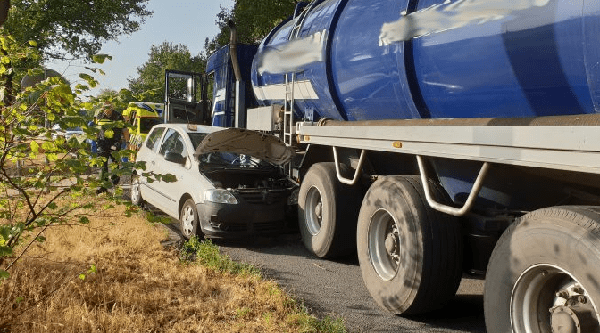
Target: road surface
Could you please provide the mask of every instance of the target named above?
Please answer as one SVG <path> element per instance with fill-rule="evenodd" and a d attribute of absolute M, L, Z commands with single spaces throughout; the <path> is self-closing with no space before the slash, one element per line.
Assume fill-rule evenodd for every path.
<path fill-rule="evenodd" d="M 304 302 L 311 312 L 321 318 L 327 315 L 344 318 L 348 332 L 485 332 L 483 313 L 483 280 L 464 278 L 455 299 L 443 309 L 426 315 L 414 316 L 406 318 L 389 314 L 381 310 L 371 298 L 363 283 L 357 258 L 353 257 L 335 261 L 319 259 L 310 254 L 304 247 L 298 233 L 290 233 L 274 237 L 256 237 L 246 241 L 235 241 L 213 240 L 223 253 L 228 255 L 234 260 L 252 264 L 261 269 L 266 278 L 275 280 L 296 299 Z M 176 220 L 169 227 L 173 234 L 178 233 Z M 178 236 L 173 235 L 176 241 Z"/>

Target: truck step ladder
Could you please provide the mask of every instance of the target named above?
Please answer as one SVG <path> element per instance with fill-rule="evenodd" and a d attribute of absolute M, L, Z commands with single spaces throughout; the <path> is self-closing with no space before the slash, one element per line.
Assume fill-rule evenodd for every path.
<path fill-rule="evenodd" d="M 286 74 L 285 79 L 285 84 L 286 90 L 284 108 L 283 131 L 283 140 L 286 145 L 292 146 L 294 142 L 294 128 L 295 124 L 294 113 L 294 91 L 295 85 L 296 73 L 292 73 L 290 74 Z"/>
<path fill-rule="evenodd" d="M 294 104 L 294 93 L 295 87 L 296 73 L 285 74 L 285 83 L 286 91 L 284 105 L 283 128 L 283 139 L 284 143 L 288 146 L 293 146 L 295 143 L 294 137 L 295 133 Z M 284 167 L 285 172 L 289 176 L 293 176 L 293 162 L 289 161 Z"/>

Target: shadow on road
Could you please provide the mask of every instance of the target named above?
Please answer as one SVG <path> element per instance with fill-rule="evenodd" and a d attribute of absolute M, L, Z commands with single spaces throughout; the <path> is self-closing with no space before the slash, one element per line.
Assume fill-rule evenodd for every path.
<path fill-rule="evenodd" d="M 483 308 L 483 295 L 456 295 L 454 299 L 442 309 L 423 315 L 406 317 L 406 319 L 424 323 L 441 328 L 467 330 L 470 332 L 486 332 L 485 328 Z"/>

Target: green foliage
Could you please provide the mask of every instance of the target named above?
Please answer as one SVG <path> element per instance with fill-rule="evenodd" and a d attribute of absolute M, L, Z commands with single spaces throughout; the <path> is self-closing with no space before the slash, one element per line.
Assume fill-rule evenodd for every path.
<path fill-rule="evenodd" d="M 238 38 L 241 43 L 249 43 L 247 44 L 258 43 L 264 37 L 283 20 L 294 14 L 296 1 L 286 0 L 236 0 L 233 12 L 233 17 L 237 27 L 238 33 Z"/>
<path fill-rule="evenodd" d="M 14 68 L 32 68 L 29 66 L 34 66 L 39 65 L 40 58 L 36 48 L 31 45 L 31 41 L 24 43 L 19 43 L 10 35 L 6 34 L 5 30 L 1 29 L 0 32 L 0 75 L 2 83 L 0 94 L 0 101 L 7 105 L 14 103 L 13 97 L 17 86 L 15 83 L 20 81 L 28 72 L 15 72 Z"/>
<path fill-rule="evenodd" d="M 111 60 L 112 60 L 112 56 L 105 54 L 96 54 L 92 56 L 92 60 L 96 63 L 102 64 L 104 63 L 106 59 Z"/>
<path fill-rule="evenodd" d="M 252 311 L 252 309 L 248 307 L 243 307 L 241 308 L 236 310 L 236 314 L 235 317 L 238 318 L 243 318 L 250 314 Z"/>
<path fill-rule="evenodd" d="M 171 69 L 192 72 L 204 72 L 206 63 L 205 58 L 201 55 L 192 56 L 187 46 L 180 44 L 173 44 L 169 42 L 164 42 L 160 45 L 153 45 L 149 53 L 149 60 L 137 69 L 138 78 L 128 79 L 131 92 L 138 97 L 140 101 L 157 102 L 163 102 L 164 98 L 165 76 L 165 69 Z"/>
<path fill-rule="evenodd" d="M 78 275 L 78 278 L 84 282 L 87 276 L 88 275 L 97 273 L 97 269 L 96 265 L 91 265 L 89 269 L 84 273 L 83 272 Z"/>
<path fill-rule="evenodd" d="M 195 261 L 204 266 L 215 270 L 215 271 L 233 274 L 248 275 L 253 275 L 260 276 L 260 271 L 252 265 L 234 262 L 227 256 L 221 255 L 217 246 L 213 244 L 211 240 L 205 240 L 201 241 L 195 236 L 186 241 L 181 250 L 180 259 L 185 262 L 188 261 Z"/>
<path fill-rule="evenodd" d="M 117 111 L 121 112 L 128 107 L 129 102 L 136 101 L 138 100 L 138 96 L 133 95 L 131 91 L 127 89 L 122 89 L 119 91 L 112 89 L 103 89 L 95 96 L 90 96 L 89 102 L 85 103 L 87 108 L 88 108 L 90 117 L 94 117 L 99 113 L 104 102 L 110 102 Z M 122 124 L 117 124 L 120 126 Z"/>
<path fill-rule="evenodd" d="M 148 222 L 158 224 L 171 224 L 171 218 L 167 216 L 163 215 L 157 215 L 153 213 L 150 211 L 146 211 L 145 213 L 145 217 Z"/>
<path fill-rule="evenodd" d="M 92 197 L 99 186 L 112 187 L 110 182 L 102 181 L 91 168 L 102 166 L 103 158 L 92 156 L 86 139 L 95 139 L 98 133 L 96 126 L 88 126 L 91 110 L 98 108 L 99 101 L 81 102 L 77 89 L 74 94 L 68 82 L 60 77 L 51 77 L 41 80 L 33 80 L 31 84 L 17 94 L 13 89 L 14 60 L 34 58 L 38 55 L 30 46 L 36 43 L 17 44 L 11 36 L 1 36 L 0 41 L 0 54 L 4 54 L 2 61 L 3 71 L 2 80 L 4 103 L 0 104 L 0 279 L 6 278 L 11 267 L 27 250 L 33 243 L 45 241 L 44 230 L 53 225 L 70 224 L 86 225 L 90 222 L 83 209 L 94 209 L 97 203 L 86 203 L 81 198 Z M 122 175 L 129 174 L 138 166 L 133 163 L 125 163 L 111 173 Z M 68 138 L 59 130 L 80 127 L 85 134 Z M 88 84 L 93 85 L 95 80 L 90 74 L 81 74 Z M 31 70 L 27 72 L 35 78 L 42 70 Z M 117 188 L 115 196 L 121 195 Z M 130 151 L 119 154 L 129 155 Z"/>
<path fill-rule="evenodd" d="M 90 58 L 100 50 L 103 43 L 110 40 L 117 40 L 120 36 L 133 33 L 138 30 L 145 19 L 152 14 L 147 8 L 148 0 L 39 0 L 35 1 L 25 0 L 11 0 L 12 7 L 10 11 L 8 20 L 4 23 L 4 29 L 14 36 L 16 40 L 23 44 L 31 40 L 37 41 L 37 46 L 45 58 L 59 58 L 64 59 L 69 54 L 76 58 L 86 57 Z"/>
<path fill-rule="evenodd" d="M 343 318 L 339 317 L 338 318 L 334 318 L 330 316 L 326 316 L 326 317 L 319 321 L 315 322 L 315 327 L 317 332 L 322 332 L 343 333 L 347 332 L 344 322 Z"/>
<path fill-rule="evenodd" d="M 294 14 L 296 1 L 290 0 L 236 0 L 233 9 L 225 8 L 221 7 L 221 11 L 217 15 L 215 23 L 219 26 L 221 30 L 217 36 L 210 40 L 205 40 L 205 52 L 209 54 L 215 51 L 219 48 L 229 43 L 230 33 L 227 22 L 231 20 L 236 24 L 238 43 L 249 44 L 258 44 L 274 28 L 283 20 Z"/>
<path fill-rule="evenodd" d="M 305 309 L 299 309 L 299 314 L 294 317 L 296 318 L 289 318 L 290 320 L 294 320 L 301 326 L 300 331 L 305 332 L 311 332 L 334 333 L 343 333 L 347 332 L 344 323 L 343 318 L 340 317 L 336 318 L 332 318 L 331 316 L 327 316 L 320 320 L 312 316 L 308 315 L 308 311 L 304 308 Z"/>

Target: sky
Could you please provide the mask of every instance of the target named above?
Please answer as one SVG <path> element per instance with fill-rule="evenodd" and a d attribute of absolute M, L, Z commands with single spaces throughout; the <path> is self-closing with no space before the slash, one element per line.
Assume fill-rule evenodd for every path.
<path fill-rule="evenodd" d="M 215 23 L 217 14 L 221 7 L 232 8 L 235 0 L 150 0 L 147 8 L 155 13 L 148 18 L 138 31 L 130 35 L 121 36 L 117 42 L 111 41 L 104 45 L 101 52 L 111 55 L 113 59 L 101 65 L 94 64 L 105 72 L 104 76 L 87 72 L 96 78 L 100 83 L 98 87 L 90 92 L 94 95 L 102 89 L 111 89 L 118 90 L 128 87 L 128 78 L 133 78 L 137 76 L 136 69 L 146 62 L 152 45 L 159 45 L 166 41 L 176 44 L 182 44 L 187 46 L 193 56 L 203 51 L 205 39 L 215 37 L 219 30 Z M 64 75 L 72 84 L 80 81 L 78 74 L 85 71 L 83 63 L 49 62 L 46 67 L 56 70 Z"/>

